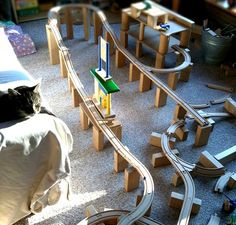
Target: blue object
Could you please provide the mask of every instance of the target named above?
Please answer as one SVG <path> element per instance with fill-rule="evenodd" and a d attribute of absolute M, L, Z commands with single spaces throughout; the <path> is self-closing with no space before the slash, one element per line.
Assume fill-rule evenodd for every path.
<path fill-rule="evenodd" d="M 160 24 L 160 26 L 161 28 L 166 30 L 170 29 L 170 25 L 166 23 L 167 24 Z"/>
<path fill-rule="evenodd" d="M 30 80 L 29 76 L 25 73 L 20 71 L 0 71 L 0 82 L 1 84 L 15 81 L 22 80 Z"/>

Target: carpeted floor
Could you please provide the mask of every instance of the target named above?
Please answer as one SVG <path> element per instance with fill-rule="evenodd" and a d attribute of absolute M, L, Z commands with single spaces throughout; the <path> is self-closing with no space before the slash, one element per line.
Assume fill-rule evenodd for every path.
<path fill-rule="evenodd" d="M 135 196 L 142 191 L 142 183 L 136 191 L 128 193 L 124 192 L 124 178 L 123 173 L 116 174 L 113 169 L 113 147 L 107 142 L 103 151 L 96 152 L 92 143 L 92 130 L 83 131 L 80 126 L 79 109 L 72 106 L 72 99 L 68 89 L 67 80 L 60 77 L 60 65 L 50 65 L 49 60 L 45 30 L 46 19 L 21 24 L 23 30 L 31 35 L 37 47 L 37 53 L 20 58 L 22 65 L 36 78 L 42 78 L 42 89 L 45 96 L 56 115 L 66 122 L 74 136 L 74 149 L 70 156 L 71 160 L 73 197 L 71 201 L 55 205 L 47 208 L 41 213 L 20 221 L 17 225 L 29 224 L 48 225 L 71 225 L 76 224 L 84 218 L 84 208 L 92 203 L 99 212 L 107 208 L 132 210 L 135 206 Z M 123 136 L 122 141 L 130 150 L 150 171 L 153 177 L 155 186 L 155 196 L 150 217 L 167 225 L 177 224 L 179 211 L 168 206 L 168 202 L 172 191 L 184 193 L 184 186 L 173 187 L 171 181 L 174 170 L 172 166 L 153 168 L 151 164 L 152 154 L 161 150 L 149 144 L 150 134 L 154 131 L 162 133 L 169 127 L 175 105 L 174 101 L 168 98 L 167 105 L 158 109 L 154 107 L 155 86 L 150 91 L 142 93 L 138 91 L 139 82 L 128 82 L 128 65 L 122 68 L 117 69 L 114 64 L 115 55 L 111 55 L 111 74 L 120 87 L 121 91 L 113 95 L 112 102 L 113 109 L 123 126 Z M 190 46 L 192 60 L 194 64 L 189 82 L 179 82 L 176 93 L 187 102 L 195 104 L 208 102 L 225 96 L 226 92 L 209 89 L 204 85 L 208 82 L 236 86 L 235 78 L 221 79 L 221 71 L 219 67 L 205 64 L 202 59 L 200 39 L 195 39 Z M 215 119 L 216 123 L 207 146 L 197 148 L 193 146 L 195 136 L 194 125 L 192 121 L 188 120 L 187 124 L 190 131 L 188 140 L 176 145 L 180 152 L 180 157 L 194 163 L 198 161 L 201 151 L 206 150 L 214 155 L 236 144 L 236 118 L 229 119 Z M 85 88 L 89 94 L 93 94 L 93 80 L 89 73 L 89 69 L 97 66 L 97 48 L 92 39 L 88 42 L 84 41 L 82 33 L 83 29 L 78 27 L 75 40 L 65 42 L 70 49 L 74 65 Z M 195 177 L 196 197 L 202 199 L 202 204 L 199 214 L 191 216 L 189 225 L 206 225 L 211 215 L 217 213 L 222 217 L 221 224 L 226 224 L 227 217 L 221 213 L 221 207 L 225 197 L 221 194 L 214 193 L 213 189 L 217 179 L 200 177 Z M 152 53 L 146 50 L 144 56 L 141 60 L 153 64 Z M 211 112 L 223 111 L 223 104 L 209 107 L 206 111 Z M 236 172 L 236 165 L 235 160 L 226 165 L 227 170 Z M 236 198 L 236 190 L 224 190 L 232 198 Z M 119 35 L 120 24 L 113 24 L 115 31 Z M 130 52 L 134 50 L 134 44 L 131 38 L 129 44 Z M 162 74 L 161 79 L 166 82 L 166 77 Z M 236 92 L 231 95 L 236 99 Z"/>

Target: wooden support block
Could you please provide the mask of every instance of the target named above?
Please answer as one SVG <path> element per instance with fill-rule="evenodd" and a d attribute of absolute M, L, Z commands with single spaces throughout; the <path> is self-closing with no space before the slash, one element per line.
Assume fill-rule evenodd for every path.
<path fill-rule="evenodd" d="M 126 48 L 128 47 L 128 34 L 124 31 L 120 31 L 120 41 L 123 47 Z"/>
<path fill-rule="evenodd" d="M 93 143 L 96 150 L 99 151 L 103 149 L 104 145 L 104 136 L 103 132 L 99 129 L 97 127 L 93 126 Z"/>
<path fill-rule="evenodd" d="M 236 145 L 232 147 L 214 156 L 220 163 L 224 164 L 236 159 Z"/>
<path fill-rule="evenodd" d="M 137 58 L 140 58 L 142 55 L 142 42 L 137 40 L 136 43 L 136 53 L 135 54 Z"/>
<path fill-rule="evenodd" d="M 162 148 L 161 147 L 161 138 L 162 134 L 156 132 L 152 132 L 149 142 L 150 144 L 154 146 Z M 175 143 L 176 139 L 177 138 L 171 137 L 169 143 L 170 147 L 173 148 L 174 148 Z"/>
<path fill-rule="evenodd" d="M 127 168 L 129 164 L 128 163 L 118 152 L 114 151 L 114 168 L 115 172 L 118 172 L 116 173 L 123 171 Z"/>
<path fill-rule="evenodd" d="M 98 128 L 94 126 L 93 127 L 93 140 L 94 146 L 98 152 L 99 151 L 102 150 L 104 146 L 104 135 L 102 131 Z M 114 119 L 111 123 L 108 124 L 109 127 L 119 140 L 121 140 L 122 136 L 122 126 L 120 122 L 118 120 Z"/>
<path fill-rule="evenodd" d="M 189 131 L 187 127 L 185 126 L 177 128 L 177 131 L 176 129 L 175 134 L 179 140 L 183 141 L 187 140 L 188 135 Z"/>
<path fill-rule="evenodd" d="M 173 208 L 181 209 L 182 207 L 183 202 L 184 198 L 184 195 L 182 194 L 180 194 L 176 192 L 172 192 L 171 195 L 169 203 L 169 206 Z M 195 198 L 194 197 L 191 213 L 196 214 L 199 212 L 202 202 L 201 199 Z"/>
<path fill-rule="evenodd" d="M 207 144 L 208 142 L 209 137 L 212 130 L 212 125 L 210 124 L 208 125 L 202 126 L 198 125 L 197 128 L 195 140 L 195 146 L 202 146 Z"/>
<path fill-rule="evenodd" d="M 68 78 L 67 82 L 68 80 L 68 88 L 71 93 L 72 91 L 73 86 L 74 88 L 73 83 L 70 77 L 68 75 L 67 79 Z"/>
<path fill-rule="evenodd" d="M 187 82 L 189 79 L 192 68 L 192 64 L 190 65 L 186 68 L 180 72 L 180 75 L 179 80 L 182 81 Z"/>
<path fill-rule="evenodd" d="M 152 155 L 152 164 L 155 169 L 157 167 L 169 165 L 170 163 L 168 159 L 163 152 L 159 152 Z M 175 155 L 179 155 L 179 151 L 176 149 L 174 149 L 172 150 Z"/>
<path fill-rule="evenodd" d="M 189 44 L 189 42 L 191 35 L 191 31 L 190 29 L 186 29 L 186 30 L 181 32 L 180 35 L 180 43 L 179 45 L 184 48 L 187 48 Z"/>
<path fill-rule="evenodd" d="M 125 64 L 125 55 L 124 57 L 123 53 L 116 49 L 116 62 L 115 60 L 116 64 L 116 67 L 119 68 L 124 66 Z"/>
<path fill-rule="evenodd" d="M 234 173 L 229 179 L 228 184 L 227 182 L 227 187 L 231 189 L 236 188 L 236 173 Z"/>
<path fill-rule="evenodd" d="M 130 63 L 129 70 L 129 80 L 130 82 L 138 80 L 140 77 L 140 72 L 134 64 Z"/>
<path fill-rule="evenodd" d="M 85 112 L 84 107 L 85 107 L 84 103 L 81 103 L 80 106 L 80 119 L 81 129 L 83 130 L 87 130 L 89 127 L 89 119 Z"/>
<path fill-rule="evenodd" d="M 173 120 L 178 120 L 185 119 L 185 116 L 187 112 L 183 107 L 178 104 L 177 104 L 174 111 L 174 115 Z"/>
<path fill-rule="evenodd" d="M 129 15 L 126 13 L 130 10 L 128 9 L 123 9 L 122 11 L 121 20 L 122 24 L 121 22 L 121 30 L 124 31 L 128 31 L 129 29 Z"/>
<path fill-rule="evenodd" d="M 61 77 L 66 78 L 68 76 L 67 69 L 65 65 L 65 62 L 63 57 L 63 53 L 60 49 L 59 53 L 60 65 L 60 69 Z"/>
<path fill-rule="evenodd" d="M 161 54 L 158 52 L 156 53 L 155 66 L 157 68 L 163 68 L 165 65 L 165 54 Z"/>
<path fill-rule="evenodd" d="M 125 191 L 128 192 L 129 192 L 137 188 L 138 188 L 140 179 L 140 175 L 136 169 L 132 167 L 130 167 L 125 169 Z"/>
<path fill-rule="evenodd" d="M 158 88 L 156 89 L 155 104 L 154 102 L 155 107 L 156 107 L 158 108 L 163 106 L 166 105 L 167 97 L 168 96 L 167 93 L 160 88 Z"/>
<path fill-rule="evenodd" d="M 152 85 L 152 81 L 145 75 L 142 73 L 140 73 L 140 80 L 139 87 L 139 91 L 142 92 L 150 90 Z"/>
<path fill-rule="evenodd" d="M 180 185 L 180 184 L 184 184 L 183 183 L 182 177 L 178 174 L 180 173 L 175 172 L 172 177 L 172 179 L 171 184 L 176 187 Z"/>
<path fill-rule="evenodd" d="M 173 73 L 169 73 L 168 78 L 168 85 L 172 90 L 176 90 L 177 85 L 178 81 L 178 73 L 174 72 Z"/>
<path fill-rule="evenodd" d="M 110 32 L 105 32 L 105 39 L 108 43 L 109 41 L 109 48 L 110 54 L 111 56 L 114 52 L 114 43 L 112 39 L 110 34 L 108 33 Z"/>
<path fill-rule="evenodd" d="M 227 98 L 224 104 L 224 107 L 226 111 L 230 113 L 235 117 L 236 117 L 236 102 L 231 98 Z"/>
<path fill-rule="evenodd" d="M 84 7 L 82 9 L 83 20 L 84 36 L 85 40 L 88 41 L 90 36 L 90 13 L 88 8 Z"/>
<path fill-rule="evenodd" d="M 73 87 L 72 90 L 72 95 L 73 105 L 74 107 L 78 107 L 83 101 L 77 90 Z"/>
<path fill-rule="evenodd" d="M 219 168 L 224 168 L 224 166 L 217 160 L 207 151 L 203 151 L 200 156 L 199 161 L 199 163 L 205 167 L 210 168 L 216 168 L 221 169 Z"/>
<path fill-rule="evenodd" d="M 160 34 L 160 38 L 158 52 L 163 55 L 164 55 L 168 52 L 168 48 L 169 44 L 170 36 L 168 36 L 164 34 Z"/>
<path fill-rule="evenodd" d="M 93 205 L 90 205 L 86 207 L 85 212 L 85 216 L 88 217 L 92 216 L 98 213 L 98 212 Z M 96 225 L 105 225 L 105 223 L 99 223 Z"/>
<path fill-rule="evenodd" d="M 141 22 L 140 24 L 139 31 L 139 41 L 143 41 L 144 39 L 145 25 L 145 24 Z"/>
<path fill-rule="evenodd" d="M 212 127 L 212 131 L 213 131 L 215 123 L 215 121 L 211 118 L 206 118 L 206 119 Z"/>
<path fill-rule="evenodd" d="M 70 8 L 66 8 L 68 9 L 65 9 L 65 19 L 64 17 L 65 21 L 67 34 L 67 38 L 69 39 L 73 39 L 73 22 L 71 13 L 71 9 Z"/>
<path fill-rule="evenodd" d="M 136 206 L 138 206 L 141 201 L 143 197 L 143 195 L 141 194 L 139 195 L 137 195 L 136 198 Z M 149 217 L 151 213 L 151 205 L 144 215 Z"/>
<path fill-rule="evenodd" d="M 101 36 L 102 36 L 102 23 L 99 17 L 96 12 L 93 12 L 93 16 L 94 32 L 94 40 L 95 44 L 98 44 L 98 37 Z"/>
<path fill-rule="evenodd" d="M 51 65 L 59 64 L 60 61 L 59 56 L 59 52 L 56 40 L 53 33 L 52 32 L 49 25 L 46 25 L 46 31 L 48 44 L 49 56 Z"/>

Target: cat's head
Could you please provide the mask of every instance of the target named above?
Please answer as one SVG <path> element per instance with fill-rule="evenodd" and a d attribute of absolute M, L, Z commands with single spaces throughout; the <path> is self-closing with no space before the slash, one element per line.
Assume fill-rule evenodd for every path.
<path fill-rule="evenodd" d="M 39 113 L 41 109 L 41 100 L 40 87 L 40 83 L 38 83 L 30 87 L 28 86 L 20 86 L 13 89 L 9 88 L 8 91 L 9 100 L 14 107 L 17 113 L 20 117 L 23 117 L 31 115 L 37 113 Z"/>

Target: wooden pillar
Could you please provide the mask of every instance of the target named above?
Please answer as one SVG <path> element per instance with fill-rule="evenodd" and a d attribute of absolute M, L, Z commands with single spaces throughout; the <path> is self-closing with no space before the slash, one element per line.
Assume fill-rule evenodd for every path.
<path fill-rule="evenodd" d="M 173 73 L 169 73 L 168 78 L 168 85 L 172 90 L 176 90 L 177 85 L 178 81 L 178 73 L 174 72 Z"/>
<path fill-rule="evenodd" d="M 140 72 L 136 66 L 134 64 L 130 63 L 129 70 L 129 80 L 130 82 L 135 81 L 140 79 Z"/>
<path fill-rule="evenodd" d="M 208 124 L 210 125 L 201 126 L 199 125 L 198 124 L 197 129 L 195 140 L 195 146 L 202 146 L 207 144 L 208 142 L 209 137 L 212 130 L 212 125 Z"/>
<path fill-rule="evenodd" d="M 59 64 L 60 61 L 59 56 L 59 52 L 56 40 L 51 30 L 49 25 L 46 25 L 46 31 L 48 44 L 49 56 L 51 65 Z"/>
<path fill-rule="evenodd" d="M 94 126 L 93 127 L 93 143 L 96 150 L 99 151 L 103 149 L 104 145 L 104 135 L 102 131 L 98 128 Z"/>
<path fill-rule="evenodd" d="M 170 37 L 163 34 L 160 34 L 160 40 L 159 44 L 158 51 L 160 54 L 165 55 L 168 51 L 169 41 Z"/>
<path fill-rule="evenodd" d="M 140 73 L 140 77 L 139 90 L 141 92 L 147 91 L 151 89 L 152 82 L 147 76 L 142 73 Z"/>
<path fill-rule="evenodd" d="M 156 68 L 163 68 L 165 64 L 165 55 L 157 52 L 156 54 L 155 65 Z"/>
<path fill-rule="evenodd" d="M 128 47 L 128 33 L 127 35 L 126 31 L 122 31 L 121 29 L 120 34 L 120 41 L 123 47 L 126 48 Z"/>
<path fill-rule="evenodd" d="M 136 50 L 135 54 L 137 58 L 140 58 L 142 55 L 142 42 L 137 40 L 136 43 Z"/>
<path fill-rule="evenodd" d="M 66 7 L 65 14 L 65 19 L 67 34 L 67 38 L 69 39 L 73 39 L 73 22 L 71 13 L 71 9 L 69 6 L 67 9 Z"/>
<path fill-rule="evenodd" d="M 174 112 L 174 116 L 173 120 L 176 120 L 174 121 L 178 120 L 185 119 L 185 116 L 187 112 L 183 107 L 178 104 L 177 104 Z"/>
<path fill-rule="evenodd" d="M 84 107 L 85 107 L 83 102 L 82 104 L 81 102 L 80 107 L 80 119 L 81 129 L 83 130 L 87 130 L 89 127 L 89 119 L 85 112 Z"/>
<path fill-rule="evenodd" d="M 163 106 L 166 105 L 167 97 L 168 96 L 167 93 L 160 88 L 157 87 L 156 91 L 155 104 L 154 102 L 155 107 L 156 107 L 158 108 Z"/>
<path fill-rule="evenodd" d="M 77 89 L 73 87 L 72 90 L 72 95 L 73 105 L 74 107 L 78 107 L 82 101 L 82 99 L 77 90 L 75 90 Z"/>
<path fill-rule="evenodd" d="M 189 44 L 190 36 L 191 38 L 191 30 L 189 29 L 186 30 L 181 32 L 180 35 L 180 46 L 183 47 L 187 48 Z"/>
<path fill-rule="evenodd" d="M 122 10 L 121 21 L 121 29 L 122 31 L 126 31 L 129 30 L 129 16 L 126 11 L 128 10 Z"/>
<path fill-rule="evenodd" d="M 100 19 L 96 13 L 95 11 L 93 14 L 94 33 L 94 40 L 95 44 L 98 44 L 98 37 L 102 35 L 102 23 Z"/>
<path fill-rule="evenodd" d="M 90 13 L 88 8 L 84 7 L 82 8 L 83 20 L 84 36 L 85 40 L 87 40 L 88 42 L 90 35 Z"/>
<path fill-rule="evenodd" d="M 63 53 L 60 49 L 59 51 L 59 55 L 60 63 L 60 69 L 61 77 L 66 78 L 68 76 L 67 71 L 67 67 L 66 69 L 65 62 L 63 57 Z"/>
<path fill-rule="evenodd" d="M 116 151 L 114 151 L 114 168 L 115 172 L 118 172 L 116 173 L 124 171 L 128 166 L 128 162 Z"/>
<path fill-rule="evenodd" d="M 190 75 L 192 68 L 193 64 L 191 63 L 187 68 L 181 71 L 179 80 L 186 82 L 189 80 Z"/>
<path fill-rule="evenodd" d="M 123 53 L 121 53 L 117 48 L 116 51 L 116 67 L 118 67 L 119 68 L 124 66 L 125 64 L 125 55 L 124 57 Z"/>
<path fill-rule="evenodd" d="M 138 188 L 140 179 L 140 175 L 137 170 L 134 167 L 130 167 L 125 169 L 125 191 L 128 192 L 129 192 L 137 188 Z"/>
<path fill-rule="evenodd" d="M 105 39 L 108 43 L 109 41 L 109 48 L 110 54 L 111 56 L 114 52 L 114 43 L 112 39 L 110 34 L 108 34 L 110 33 L 106 31 L 105 34 Z"/>

